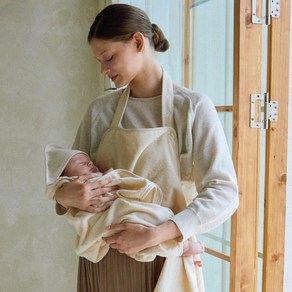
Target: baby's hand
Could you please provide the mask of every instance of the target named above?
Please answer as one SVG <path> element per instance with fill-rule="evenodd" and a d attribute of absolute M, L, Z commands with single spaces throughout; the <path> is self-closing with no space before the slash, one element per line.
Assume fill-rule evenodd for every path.
<path fill-rule="evenodd" d="M 198 259 L 197 255 L 200 254 L 204 253 L 205 249 L 205 247 L 203 243 L 201 242 L 196 242 L 189 240 L 185 240 L 187 241 L 183 242 L 183 255 L 181 256 L 192 256 L 193 258 L 194 263 L 196 267 L 202 267 L 202 261 Z"/>
<path fill-rule="evenodd" d="M 195 255 L 204 253 L 205 249 L 205 247 L 203 243 L 201 242 L 196 242 L 189 240 L 187 240 L 183 242 L 183 252 L 182 256 L 193 256 Z"/>

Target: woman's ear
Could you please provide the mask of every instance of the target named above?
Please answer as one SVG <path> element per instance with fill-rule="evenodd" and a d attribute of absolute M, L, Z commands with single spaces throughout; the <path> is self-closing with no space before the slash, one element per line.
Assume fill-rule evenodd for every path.
<path fill-rule="evenodd" d="M 135 32 L 133 36 L 133 40 L 137 48 L 137 49 L 138 52 L 142 52 L 144 49 L 145 43 L 145 39 L 144 35 L 140 32 Z"/>

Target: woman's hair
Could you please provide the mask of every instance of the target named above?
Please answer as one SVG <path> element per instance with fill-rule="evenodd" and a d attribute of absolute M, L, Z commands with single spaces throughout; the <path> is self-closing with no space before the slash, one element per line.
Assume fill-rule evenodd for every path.
<path fill-rule="evenodd" d="M 88 42 L 95 38 L 98 39 L 106 39 L 116 41 L 127 41 L 132 37 L 135 32 L 140 32 L 147 38 L 148 38 L 156 51 L 163 52 L 169 48 L 169 43 L 160 28 L 156 24 L 152 24 L 146 13 L 142 10 L 133 6 L 125 4 L 112 4 L 103 9 L 96 17 L 95 20 L 91 26 L 88 36 Z"/>

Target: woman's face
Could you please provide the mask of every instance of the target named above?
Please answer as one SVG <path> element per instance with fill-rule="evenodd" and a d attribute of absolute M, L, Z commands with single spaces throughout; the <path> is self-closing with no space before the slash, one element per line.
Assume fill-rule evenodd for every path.
<path fill-rule="evenodd" d="M 115 84 L 117 88 L 123 87 L 131 82 L 136 76 L 138 74 L 141 62 L 141 56 L 138 42 L 134 35 L 127 41 L 116 41 L 100 39 L 92 39 L 90 43 L 94 56 L 101 64 L 101 73 L 108 76 Z"/>

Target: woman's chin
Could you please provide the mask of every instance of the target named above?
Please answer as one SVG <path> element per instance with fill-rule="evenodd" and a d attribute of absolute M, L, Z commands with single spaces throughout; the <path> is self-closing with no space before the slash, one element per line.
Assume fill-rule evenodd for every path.
<path fill-rule="evenodd" d="M 122 88 L 128 85 L 128 83 L 122 82 L 120 82 L 116 80 L 114 83 L 116 88 L 118 88 L 116 89 Z"/>

